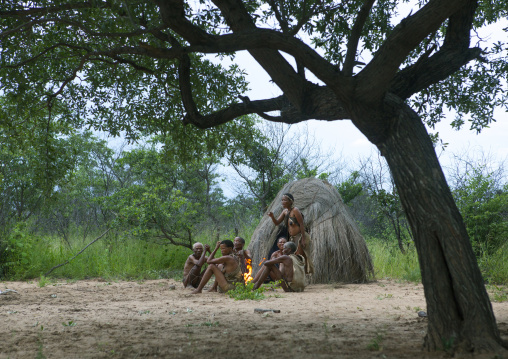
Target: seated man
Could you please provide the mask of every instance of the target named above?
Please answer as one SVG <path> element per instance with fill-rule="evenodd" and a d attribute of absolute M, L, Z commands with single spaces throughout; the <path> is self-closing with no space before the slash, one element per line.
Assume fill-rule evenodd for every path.
<path fill-rule="evenodd" d="M 267 277 L 269 275 L 275 281 L 282 279 L 281 286 L 285 292 L 300 292 L 304 290 L 305 284 L 305 262 L 303 256 L 294 254 L 297 249 L 295 242 L 288 242 L 284 244 L 283 255 L 277 258 L 268 260 L 264 262 L 264 266 L 261 270 L 262 272 L 253 289 L 258 289 Z M 279 262 L 279 268 L 275 265 Z"/>
<path fill-rule="evenodd" d="M 228 240 L 224 240 L 221 242 L 217 242 L 216 247 L 207 260 L 208 266 L 198 286 L 192 293 L 193 294 L 201 293 L 203 288 L 208 282 L 213 274 L 214 275 L 218 286 L 219 292 L 226 292 L 235 288 L 235 283 L 243 283 L 243 275 L 240 267 L 238 258 L 233 253 L 234 246 L 232 241 Z M 222 257 L 215 259 L 214 256 L 220 247 Z M 222 265 L 220 269 L 219 265 Z"/>
<path fill-rule="evenodd" d="M 287 244 L 287 239 L 284 237 L 279 237 L 277 243 L 278 250 L 272 253 L 270 259 L 274 259 L 279 257 L 283 255 L 283 249 L 286 242 Z M 256 274 L 252 282 L 255 283 L 258 281 L 261 275 L 263 267 L 261 267 Z M 267 283 L 268 282 L 272 281 L 269 275 L 266 279 Z M 277 267 L 280 264 L 276 264 Z"/>
<path fill-rule="evenodd" d="M 199 284 L 204 273 L 204 269 L 202 272 L 202 267 L 208 258 L 204 254 L 203 252 L 210 251 L 209 245 L 205 245 L 203 249 L 203 245 L 198 242 L 193 245 L 193 254 L 189 255 L 185 263 L 183 273 L 183 284 L 185 288 L 196 288 Z"/>
<path fill-rule="evenodd" d="M 246 273 L 248 272 L 247 267 L 247 260 L 251 260 L 252 258 L 250 251 L 246 249 L 244 250 L 243 248 L 245 244 L 245 240 L 241 237 L 235 237 L 234 242 L 233 240 L 234 246 L 233 253 L 239 258 L 241 267 L 242 273 Z"/>

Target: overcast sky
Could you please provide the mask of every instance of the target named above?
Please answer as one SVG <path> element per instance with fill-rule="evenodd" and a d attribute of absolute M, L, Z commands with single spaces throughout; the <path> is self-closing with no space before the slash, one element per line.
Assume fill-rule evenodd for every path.
<path fill-rule="evenodd" d="M 493 122 L 489 128 L 484 128 L 480 134 L 470 130 L 467 121 L 460 131 L 452 129 L 450 125 L 453 119 L 452 115 L 436 125 L 435 129 L 427 129 L 433 133 L 438 132 L 442 141 L 449 144 L 445 151 L 437 150 L 442 166 L 448 165 L 451 154 L 456 154 L 474 151 L 488 153 L 500 162 L 508 158 L 508 114 L 504 109 L 500 109 L 494 114 L 497 122 Z M 324 148 L 331 148 L 345 157 L 354 160 L 360 156 L 364 157 L 377 150 L 360 131 L 355 128 L 351 121 L 343 120 L 334 122 L 316 121 L 306 121 L 309 129 L 315 133 L 317 139 L 321 141 Z M 280 95 L 281 91 L 270 81 L 268 76 L 245 50 L 237 54 L 235 62 L 247 72 L 247 80 L 250 84 L 251 91 L 247 94 L 251 100 L 266 99 Z M 498 41 L 506 41 L 506 32 L 502 29 L 508 27 L 508 19 L 481 29 L 478 33 L 482 40 Z M 411 7 L 407 6 L 405 10 L 400 12 L 401 19 L 411 11 Z M 479 39 L 473 33 L 472 44 Z M 286 57 L 291 63 L 291 57 Z"/>

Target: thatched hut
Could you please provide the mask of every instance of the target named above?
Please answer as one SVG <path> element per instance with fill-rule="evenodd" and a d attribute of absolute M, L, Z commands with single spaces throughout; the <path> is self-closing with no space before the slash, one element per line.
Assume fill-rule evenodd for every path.
<path fill-rule="evenodd" d="M 314 274 L 308 279 L 313 283 L 346 282 L 365 282 L 372 269 L 372 262 L 365 241 L 336 188 L 327 182 L 313 178 L 308 178 L 286 184 L 269 207 L 266 213 L 272 211 L 277 218 L 282 211 L 281 200 L 283 193 L 292 193 L 295 199 L 294 205 L 299 208 L 304 216 L 305 225 L 312 239 L 310 251 L 314 266 Z M 272 249 L 281 226 L 275 226 L 270 218 L 265 214 L 253 234 L 248 248 L 253 254 L 253 268 L 256 272 L 263 258 L 268 258 Z"/>

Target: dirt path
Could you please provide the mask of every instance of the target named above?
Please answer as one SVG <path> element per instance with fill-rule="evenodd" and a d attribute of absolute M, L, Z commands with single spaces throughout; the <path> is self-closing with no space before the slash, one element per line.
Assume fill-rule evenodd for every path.
<path fill-rule="evenodd" d="M 7 282 L 0 283 L 0 290 L 13 289 L 19 292 L 0 295 L 0 358 L 138 358 L 142 357 L 193 358 L 204 354 L 208 358 L 304 358 L 311 354 L 311 358 L 446 358 L 444 352 L 425 356 L 421 348 L 426 329 L 426 318 L 418 318 L 417 311 L 426 309 L 422 285 L 382 281 L 365 284 L 337 285 L 311 285 L 302 293 L 268 292 L 269 298 L 261 301 L 236 301 L 219 293 L 205 293 L 193 296 L 173 279 L 141 282 L 82 281 L 38 287 L 37 283 Z M 508 339 L 508 302 L 492 303 L 503 338 Z M 281 313 L 256 314 L 254 308 L 279 309 Z M 170 290 L 169 285 L 175 285 L 176 289 Z"/>

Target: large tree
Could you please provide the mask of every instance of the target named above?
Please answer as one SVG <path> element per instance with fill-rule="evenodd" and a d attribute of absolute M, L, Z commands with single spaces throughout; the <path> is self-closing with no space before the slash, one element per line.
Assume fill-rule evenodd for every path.
<path fill-rule="evenodd" d="M 82 118 L 87 124 L 117 134 L 123 129 L 131 139 L 142 133 L 162 133 L 180 139 L 184 145 L 194 141 L 187 135 L 203 136 L 202 132 L 182 128 L 181 123 L 217 130 L 220 138 L 237 129 L 235 118 L 255 113 L 268 120 L 294 123 L 311 119 L 330 121 L 348 119 L 378 148 L 388 163 L 414 236 L 420 262 L 429 318 L 425 346 L 429 351 L 443 348 L 467 351 L 506 351 L 499 334 L 490 302 L 462 219 L 447 184 L 423 121 L 432 124 L 443 116 L 443 105 L 457 109 L 459 116 L 453 124 L 460 126 L 463 122 L 462 114 L 471 114 L 472 127 L 479 129 L 490 121 L 493 107 L 505 99 L 500 97 L 501 79 L 506 73 L 506 62 L 481 54 L 486 48 L 470 47 L 472 30 L 506 16 L 507 1 L 447 0 L 414 1 L 414 5 L 394 0 L 215 0 L 211 1 L 157 0 L 150 1 L 132 0 L 45 0 L 25 2 L 3 1 L 0 12 L 1 63 L 0 74 L 4 94 L 18 99 L 21 107 L 45 102 L 50 110 L 55 106 L 68 109 L 66 120 L 79 124 Z M 223 68 L 207 59 L 203 54 L 229 55 L 246 49 L 281 90 L 280 96 L 254 101 L 244 96 L 246 88 L 239 67 Z M 505 43 L 492 47 L 493 56 L 505 50 Z M 402 5 L 409 7 L 404 18 L 397 17 Z"/>

